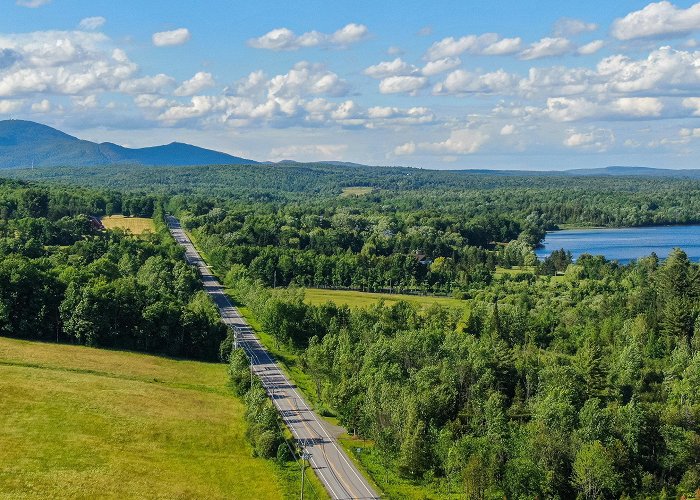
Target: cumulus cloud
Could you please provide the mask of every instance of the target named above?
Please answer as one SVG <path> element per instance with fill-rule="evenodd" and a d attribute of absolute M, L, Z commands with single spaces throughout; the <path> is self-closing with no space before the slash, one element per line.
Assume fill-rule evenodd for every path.
<path fill-rule="evenodd" d="M 477 93 L 488 94 L 511 92 L 516 86 L 518 81 L 517 77 L 502 70 L 481 74 L 459 69 L 452 72 L 446 77 L 444 81 L 436 84 L 433 88 L 433 93 L 437 95 L 453 95 Z"/>
<path fill-rule="evenodd" d="M 573 45 L 568 39 L 561 37 L 545 37 L 538 41 L 531 44 L 530 47 L 521 52 L 519 56 L 521 60 L 530 60 L 548 57 L 560 56 L 572 51 Z"/>
<path fill-rule="evenodd" d="M 576 98 L 557 97 L 547 99 L 547 106 L 543 113 L 554 121 L 567 122 L 589 119 L 613 118 L 618 119 L 653 118 L 660 116 L 664 108 L 663 104 L 658 98 L 646 97 L 624 97 L 601 103 L 594 102 L 582 97 Z"/>
<path fill-rule="evenodd" d="M 51 104 L 49 100 L 45 99 L 42 100 L 31 105 L 31 109 L 33 112 L 42 113 L 46 113 L 50 111 L 51 109 Z"/>
<path fill-rule="evenodd" d="M 433 76 L 453 69 L 461 65 L 461 61 L 459 57 L 448 57 L 440 59 L 433 61 L 428 61 L 421 71 L 423 75 L 428 76 Z"/>
<path fill-rule="evenodd" d="M 162 93 L 168 88 L 174 86 L 175 80 L 171 77 L 162 73 L 157 75 L 131 79 L 126 80 L 120 83 L 118 87 L 118 91 L 128 94 L 158 94 Z"/>
<path fill-rule="evenodd" d="M 614 21 L 611 31 L 613 36 L 620 40 L 627 40 L 641 38 L 684 35 L 700 28 L 700 3 L 695 4 L 686 9 L 679 8 L 667 1 L 663 1 L 656 3 L 651 3 L 642 9 L 628 14 L 624 17 Z"/>
<path fill-rule="evenodd" d="M 177 88 L 172 92 L 177 96 L 191 96 L 207 88 L 213 87 L 215 85 L 215 81 L 212 75 L 206 72 L 198 72 L 190 79 L 185 81 Z"/>
<path fill-rule="evenodd" d="M 82 19 L 79 23 L 79 28 L 85 30 L 95 30 L 103 26 L 106 22 L 106 18 L 99 16 L 89 17 Z"/>
<path fill-rule="evenodd" d="M 0 73 L 0 97 L 37 93 L 67 94 L 71 95 L 99 91 L 117 90 L 121 83 L 132 78 L 138 70 L 137 65 L 130 61 L 125 52 L 111 47 L 109 39 L 102 34 L 85 32 L 69 32 L 49 31 L 15 35 L 0 36 L 0 45 L 14 53 L 10 57 L 14 62 L 11 66 Z"/>
<path fill-rule="evenodd" d="M 47 4 L 51 2 L 51 0 L 16 0 L 16 5 L 17 5 L 30 8 L 37 8 Z"/>
<path fill-rule="evenodd" d="M 17 111 L 21 109 L 25 101 L 19 100 L 10 100 L 0 99 L 0 114 L 9 114 Z"/>
<path fill-rule="evenodd" d="M 574 36 L 579 34 L 596 30 L 598 26 L 594 23 L 588 23 L 579 19 L 565 18 L 561 18 L 555 23 L 553 32 L 555 36 L 560 37 Z"/>
<path fill-rule="evenodd" d="M 394 150 L 394 154 L 398 156 L 418 153 L 439 154 L 468 155 L 475 153 L 490 139 L 489 135 L 483 131 L 478 129 L 466 128 L 451 131 L 450 135 L 446 140 L 439 142 L 408 142 L 398 146 Z"/>
<path fill-rule="evenodd" d="M 516 131 L 515 125 L 511 124 L 507 124 L 502 127 L 500 131 L 500 135 L 505 136 L 513 135 Z"/>
<path fill-rule="evenodd" d="M 594 54 L 604 47 L 605 43 L 603 40 L 594 40 L 582 46 L 577 49 L 577 53 L 581 55 L 590 55 Z"/>
<path fill-rule="evenodd" d="M 152 42 L 155 46 L 159 47 L 174 46 L 181 45 L 187 42 L 191 39 L 191 34 L 187 28 L 181 28 L 173 30 L 154 33 L 152 36 Z"/>
<path fill-rule="evenodd" d="M 370 66 L 363 71 L 364 74 L 372 78 L 381 79 L 392 76 L 409 75 L 416 73 L 419 70 L 415 66 L 407 63 L 400 58 L 397 58 L 392 61 L 384 61 L 374 65 Z"/>
<path fill-rule="evenodd" d="M 342 48 L 366 39 L 369 35 L 368 27 L 362 24 L 350 23 L 331 34 L 314 31 L 307 32 L 297 36 L 293 31 L 287 28 L 280 28 L 274 29 L 259 37 L 248 40 L 248 45 L 254 48 L 278 51 L 290 51 L 313 47 L 331 48 Z"/>
<path fill-rule="evenodd" d="M 469 35 L 458 38 L 448 37 L 432 44 L 427 51 L 425 57 L 429 61 L 433 61 L 449 57 L 455 57 L 464 53 L 468 53 L 478 55 L 503 55 L 515 53 L 521 49 L 521 38 L 501 38 L 497 33 L 487 33 L 480 35 Z"/>
<path fill-rule="evenodd" d="M 562 143 L 569 148 L 589 148 L 598 150 L 600 152 L 607 150 L 615 141 L 615 137 L 612 131 L 608 129 L 597 128 L 586 132 L 579 132 L 574 129 L 567 130 L 567 136 Z"/>
<path fill-rule="evenodd" d="M 424 88 L 428 85 L 428 80 L 426 77 L 412 76 L 393 76 L 382 79 L 379 85 L 379 90 L 382 94 L 403 93 L 407 93 L 412 94 Z"/>

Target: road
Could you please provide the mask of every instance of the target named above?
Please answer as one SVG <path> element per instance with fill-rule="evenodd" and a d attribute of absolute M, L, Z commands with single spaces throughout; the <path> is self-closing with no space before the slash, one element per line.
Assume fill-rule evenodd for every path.
<path fill-rule="evenodd" d="M 292 382 L 288 379 L 274 359 L 262 345 L 252 329 L 226 296 L 223 287 L 214 276 L 174 217 L 168 215 L 166 219 L 171 233 L 178 243 L 184 247 L 187 261 L 198 268 L 205 289 L 217 306 L 225 324 L 239 331 L 239 343 L 245 350 L 251 362 L 253 372 L 258 376 L 279 412 L 283 420 L 298 442 L 308 455 L 310 465 L 333 499 L 376 499 L 380 498 L 337 442 L 330 434 L 325 423 L 311 408 Z"/>

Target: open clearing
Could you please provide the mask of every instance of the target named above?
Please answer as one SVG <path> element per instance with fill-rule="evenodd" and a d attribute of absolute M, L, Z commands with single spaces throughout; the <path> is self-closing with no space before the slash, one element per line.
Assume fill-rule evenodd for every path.
<path fill-rule="evenodd" d="M 286 476 L 274 462 L 253 458 L 244 434 L 243 405 L 228 389 L 226 365 L 176 360 L 140 354 L 0 338 L 0 498 L 250 498 L 253 491 L 255 498 L 282 498 L 290 488 L 281 477 Z"/>
<path fill-rule="evenodd" d="M 449 297 L 428 296 L 399 294 L 374 293 L 346 290 L 334 290 L 309 288 L 305 290 L 305 299 L 307 303 L 318 305 L 330 301 L 340 305 L 347 305 L 351 307 L 368 307 L 382 300 L 388 305 L 392 305 L 401 300 L 420 306 L 422 308 L 428 308 L 434 304 L 449 307 L 463 307 L 467 302 Z"/>
<path fill-rule="evenodd" d="M 111 229 L 120 228 L 129 231 L 131 234 L 138 235 L 148 232 L 154 233 L 155 231 L 153 220 L 149 218 L 131 217 L 126 217 L 122 215 L 114 215 L 110 216 L 104 217 L 101 220 L 106 229 Z"/>
<path fill-rule="evenodd" d="M 361 186 L 356 186 L 354 187 L 347 187 L 342 189 L 341 197 L 357 197 L 369 194 L 375 189 L 371 187 Z"/>

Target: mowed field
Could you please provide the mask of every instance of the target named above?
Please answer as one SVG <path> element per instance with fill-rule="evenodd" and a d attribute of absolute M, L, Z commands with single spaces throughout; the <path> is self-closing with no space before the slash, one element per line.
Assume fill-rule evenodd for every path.
<path fill-rule="evenodd" d="M 355 186 L 353 187 L 349 187 L 343 188 L 340 197 L 357 197 L 369 194 L 373 192 L 375 188 L 363 186 Z"/>
<path fill-rule="evenodd" d="M 448 307 L 463 307 L 466 303 L 465 301 L 449 297 L 427 296 L 399 294 L 389 294 L 344 290 L 334 290 L 307 288 L 305 291 L 305 299 L 307 303 L 317 305 L 330 301 L 340 305 L 347 305 L 351 307 L 368 307 L 382 300 L 387 305 L 392 305 L 401 300 L 420 306 L 422 308 L 428 308 L 434 304 L 437 304 Z"/>
<path fill-rule="evenodd" d="M 274 462 L 251 457 L 251 450 L 244 436 L 243 405 L 227 388 L 226 365 L 174 360 L 133 353 L 93 349 L 84 347 L 38 343 L 0 338 L 0 498 L 271 498 L 282 498 L 286 489 Z"/>
<path fill-rule="evenodd" d="M 120 228 L 126 230 L 135 235 L 139 235 L 145 232 L 155 232 L 155 227 L 152 219 L 135 217 L 126 217 L 122 215 L 113 215 L 104 217 L 101 220 L 106 229 L 111 229 Z"/>

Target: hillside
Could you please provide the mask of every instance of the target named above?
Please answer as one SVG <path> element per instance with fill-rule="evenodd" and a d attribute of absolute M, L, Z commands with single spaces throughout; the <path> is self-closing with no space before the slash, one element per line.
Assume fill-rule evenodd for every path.
<path fill-rule="evenodd" d="M 45 125 L 29 121 L 17 120 L 0 120 L 0 168 L 64 166 L 93 166 L 119 164 L 135 164 L 149 166 L 183 165 L 240 164 L 255 164 L 255 161 L 187 144 L 174 142 L 166 145 L 142 148 L 128 148 L 107 142 L 99 143 L 82 140 Z"/>
<path fill-rule="evenodd" d="M 110 351 L 74 346 L 28 342 L 0 337 L 0 472 L 0 498 L 245 498 L 254 490 L 257 498 L 282 498 L 290 487 L 280 475 L 280 468 L 271 461 L 251 457 L 250 447 L 244 436 L 243 404 L 227 388 L 226 365 L 177 360 L 126 352 Z"/>

